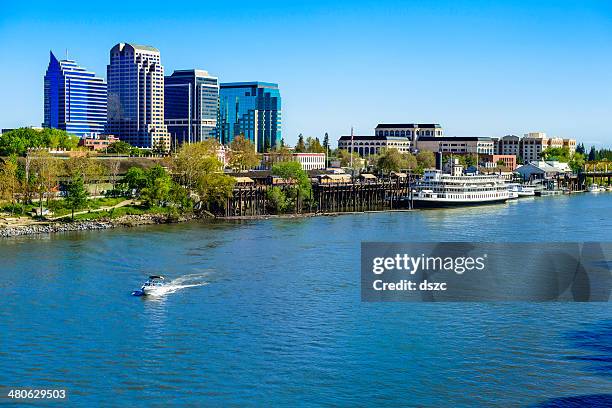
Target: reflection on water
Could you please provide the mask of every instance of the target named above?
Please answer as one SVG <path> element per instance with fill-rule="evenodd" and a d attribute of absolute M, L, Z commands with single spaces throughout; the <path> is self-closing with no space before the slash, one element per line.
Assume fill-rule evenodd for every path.
<path fill-rule="evenodd" d="M 196 223 L 3 240 L 0 244 L 2 278 L 0 282 L 0 324 L 2 328 L 0 355 L 0 383 L 69 389 L 70 402 L 80 406 L 125 405 L 127 401 L 144 405 L 239 406 L 531 406 L 580 397 L 601 401 L 612 387 L 610 375 L 611 311 L 608 303 L 421 304 L 407 303 L 360 303 L 359 250 L 361 241 L 466 241 L 471 242 L 610 241 L 612 194 L 587 195 L 524 200 L 503 205 L 472 208 L 228 223 Z M 157 298 L 140 299 L 129 295 L 150 273 L 162 274 L 177 285 L 194 285 Z M 197 275 L 197 281 L 182 280 Z"/>

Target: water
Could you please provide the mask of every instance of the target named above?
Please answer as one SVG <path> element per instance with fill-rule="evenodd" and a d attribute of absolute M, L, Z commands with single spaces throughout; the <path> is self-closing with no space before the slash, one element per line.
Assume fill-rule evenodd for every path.
<path fill-rule="evenodd" d="M 5 239 L 0 242 L 1 275 L 0 284 L 0 386 L 67 388 L 70 406 L 165 406 L 169 405 L 242 406 L 537 406 L 549 406 L 552 400 L 579 396 L 583 401 L 609 401 L 612 388 L 612 314 L 609 304 L 562 304 L 558 303 L 468 304 L 361 303 L 359 285 L 359 250 L 361 241 L 610 241 L 612 237 L 612 194 L 582 195 L 519 200 L 503 205 L 457 209 L 225 223 L 195 223 Z M 148 274 L 162 274 L 178 285 L 192 285 L 155 298 L 130 297 Z"/>

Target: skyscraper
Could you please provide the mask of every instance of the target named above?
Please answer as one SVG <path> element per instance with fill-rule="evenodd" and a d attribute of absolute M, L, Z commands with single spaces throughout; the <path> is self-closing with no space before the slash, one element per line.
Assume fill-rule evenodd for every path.
<path fill-rule="evenodd" d="M 110 50 L 110 63 L 107 67 L 108 93 L 108 114 L 107 133 L 114 135 L 136 147 L 151 148 L 168 151 L 170 146 L 170 136 L 164 121 L 164 70 L 161 64 L 159 51 L 154 47 L 122 43 L 118 43 Z"/>
<path fill-rule="evenodd" d="M 198 142 L 216 136 L 216 132 L 219 98 L 219 87 L 218 78 L 209 75 L 207 71 L 191 69 L 193 70 L 177 70 L 170 76 L 165 77 L 165 122 L 171 135 L 173 143 L 180 144 L 187 142 Z"/>
<path fill-rule="evenodd" d="M 254 143 L 258 152 L 263 152 L 280 144 L 281 136 L 281 97 L 277 84 L 260 82 L 245 82 L 241 83 L 222 83 L 220 89 L 219 126 L 219 136 L 221 143 L 227 144 L 233 140 L 235 136 L 242 135 Z"/>
<path fill-rule="evenodd" d="M 44 79 L 44 119 L 43 126 L 61 129 L 78 136 L 103 133 L 107 117 L 107 87 L 103 79 L 95 76 L 95 73 L 88 71 L 84 68 L 79 66 L 72 60 L 58 60 L 50 51 L 50 61 Z"/>

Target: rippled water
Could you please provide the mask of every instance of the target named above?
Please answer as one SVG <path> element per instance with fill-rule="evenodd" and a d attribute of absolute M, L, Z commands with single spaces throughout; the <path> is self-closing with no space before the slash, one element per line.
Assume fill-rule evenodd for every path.
<path fill-rule="evenodd" d="M 361 241 L 612 241 L 612 194 L 586 195 L 526 199 L 502 205 L 474 208 L 227 223 L 196 223 L 0 240 L 1 273 L 0 288 L 0 386 L 21 386 L 67 388 L 69 405 L 92 406 L 144 405 L 283 406 L 548 406 L 576 396 L 609 402 L 612 388 L 612 314 L 609 303 L 599 304 L 455 304 L 361 303 L 359 285 L 359 250 Z M 145 300 L 129 296 L 149 274 L 162 274 L 173 280 L 196 276 L 198 286 L 181 288 L 167 295 Z"/>

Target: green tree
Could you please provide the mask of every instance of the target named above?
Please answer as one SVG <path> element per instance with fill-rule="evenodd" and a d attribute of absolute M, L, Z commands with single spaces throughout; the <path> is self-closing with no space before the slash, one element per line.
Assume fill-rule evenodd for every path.
<path fill-rule="evenodd" d="M 29 149 L 46 148 L 70 150 L 76 148 L 79 138 L 62 130 L 45 128 L 41 130 L 28 128 L 21 128 L 0 134 L 0 155 L 10 155 L 14 154 L 20 156 L 25 156 Z"/>
<path fill-rule="evenodd" d="M 124 141 L 118 141 L 113 143 L 108 146 L 107 151 L 108 153 L 124 155 L 129 155 L 133 152 L 133 147 L 128 143 Z"/>
<path fill-rule="evenodd" d="M 594 146 L 591 146 L 591 148 L 588 157 L 588 161 L 595 161 L 597 158 L 597 152 Z"/>
<path fill-rule="evenodd" d="M 570 161 L 571 157 L 570 153 L 569 148 L 565 147 L 550 147 L 543 150 L 540 156 L 545 160 L 553 160 L 566 163 Z"/>
<path fill-rule="evenodd" d="M 293 208 L 297 211 L 301 209 L 303 201 L 309 200 L 311 196 L 312 188 L 307 172 L 302 169 L 300 163 L 293 161 L 277 163 L 272 167 L 272 174 L 288 181 L 290 184 L 286 191 L 287 196 L 294 204 Z"/>
<path fill-rule="evenodd" d="M 306 146 L 305 144 L 303 135 L 300 133 L 298 137 L 298 141 L 295 147 L 294 151 L 297 153 L 302 153 L 306 151 Z"/>
<path fill-rule="evenodd" d="M 318 138 L 307 137 L 305 145 L 305 151 L 311 153 L 324 153 L 325 151 Z"/>
<path fill-rule="evenodd" d="M 377 171 L 383 174 L 388 174 L 391 172 L 398 172 L 404 169 L 416 167 L 416 160 L 412 154 L 402 154 L 396 149 L 390 148 L 392 149 L 381 149 L 376 159 L 375 166 Z"/>
<path fill-rule="evenodd" d="M 72 216 L 72 220 L 74 220 L 74 210 L 83 207 L 86 203 L 88 194 L 85 188 L 83 179 L 80 175 L 76 175 L 78 176 L 73 177 L 71 181 L 68 185 L 67 191 L 67 195 L 65 201 L 68 206 L 71 210 Z"/>
<path fill-rule="evenodd" d="M 171 165 L 182 186 L 186 187 L 188 195 L 195 194 L 200 202 L 197 203 L 198 208 L 202 206 L 210 209 L 212 205 L 222 205 L 231 196 L 235 183 L 235 179 L 223 173 L 223 164 L 217 159 L 216 150 L 212 142 L 206 141 L 204 142 L 187 145 L 183 145 L 172 160 Z"/>
<path fill-rule="evenodd" d="M 424 151 L 417 152 L 416 159 L 418 167 L 422 169 L 433 168 L 435 167 L 436 161 L 434 153 L 430 151 Z"/>
<path fill-rule="evenodd" d="M 572 155 L 570 160 L 568 164 L 574 173 L 578 173 L 583 169 L 585 162 L 585 155 L 581 153 L 577 152 Z"/>
<path fill-rule="evenodd" d="M 141 196 L 146 206 L 150 207 L 155 206 L 164 206 L 168 203 L 172 186 L 172 181 L 170 176 L 162 166 L 157 165 L 145 171 L 146 186 L 141 191 Z"/>
<path fill-rule="evenodd" d="M 32 159 L 30 167 L 31 180 L 33 188 L 38 194 L 40 213 L 42 216 L 43 201 L 46 194 L 48 207 L 50 196 L 53 190 L 57 185 L 61 167 L 59 160 L 51 155 L 47 150 L 36 150 L 34 151 L 30 151 L 28 154 Z"/>
<path fill-rule="evenodd" d="M 285 193 L 280 187 L 275 186 L 267 190 L 267 199 L 271 210 L 279 214 L 283 213 L 287 210 L 289 206 L 289 202 Z"/>
<path fill-rule="evenodd" d="M 361 158 L 358 153 L 354 152 L 350 153 L 345 149 L 338 149 L 336 154 L 337 158 L 340 162 L 340 167 L 350 167 L 351 163 L 351 155 L 352 157 L 352 161 L 354 170 L 360 168 Z"/>
<path fill-rule="evenodd" d="M 0 199 L 10 200 L 11 204 L 11 213 L 13 213 L 15 208 L 15 196 L 18 192 L 20 186 L 19 167 L 16 156 L 14 155 L 5 160 L 0 166 Z"/>
<path fill-rule="evenodd" d="M 330 148 L 329 141 L 329 137 L 327 132 L 326 132 L 323 139 L 323 143 L 322 145 L 326 152 Z"/>
<path fill-rule="evenodd" d="M 240 135 L 235 137 L 230 144 L 229 153 L 229 167 L 236 171 L 249 170 L 259 165 L 260 163 L 260 159 L 253 144 L 249 140 L 244 138 L 244 136 Z"/>
<path fill-rule="evenodd" d="M 145 170 L 139 167 L 132 166 L 128 170 L 124 176 L 122 182 L 125 186 L 131 193 L 129 194 L 134 193 L 138 196 L 142 190 L 147 186 L 148 179 Z"/>

